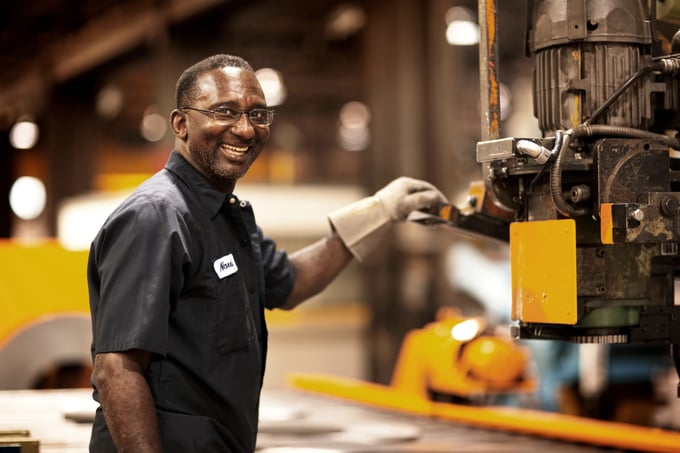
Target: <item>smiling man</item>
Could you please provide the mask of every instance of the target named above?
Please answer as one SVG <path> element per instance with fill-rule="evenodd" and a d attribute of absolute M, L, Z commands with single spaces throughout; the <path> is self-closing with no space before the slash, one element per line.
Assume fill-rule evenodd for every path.
<path fill-rule="evenodd" d="M 369 253 L 391 223 L 404 220 L 412 210 L 436 210 L 447 199 L 429 183 L 405 177 L 398 178 L 373 195 L 329 214 L 332 228 L 328 236 L 290 255 L 283 251 L 257 227 L 251 205 L 233 194 L 237 180 L 247 172 L 268 140 L 274 113 L 266 105 L 264 95 L 251 66 L 243 58 L 218 54 L 197 63 L 181 74 L 176 86 L 176 107 L 169 117 L 176 141 L 165 168 L 142 184 L 107 220 L 91 245 L 88 274 L 93 332 L 93 397 L 100 403 L 93 426 L 90 447 L 91 452 L 253 452 L 256 444 L 259 401 L 267 350 L 267 332 L 264 309 L 290 309 L 324 289 L 354 257 L 360 260 Z"/>

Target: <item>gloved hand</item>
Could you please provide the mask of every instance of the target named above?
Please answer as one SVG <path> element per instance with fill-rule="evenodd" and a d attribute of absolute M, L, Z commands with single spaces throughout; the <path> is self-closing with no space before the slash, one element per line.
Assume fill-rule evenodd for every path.
<path fill-rule="evenodd" d="M 333 227 L 342 240 L 356 258 L 361 261 L 377 246 L 380 240 L 386 233 L 392 223 L 406 220 L 409 214 L 415 210 L 419 210 L 434 214 L 438 213 L 440 206 L 448 202 L 446 197 L 434 186 L 428 182 L 407 177 L 399 177 L 374 194 L 330 213 L 328 217 Z"/>

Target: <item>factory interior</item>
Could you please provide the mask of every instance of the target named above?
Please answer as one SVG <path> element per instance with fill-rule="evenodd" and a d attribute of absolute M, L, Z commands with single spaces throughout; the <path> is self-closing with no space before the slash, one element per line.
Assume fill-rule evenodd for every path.
<path fill-rule="evenodd" d="M 164 167 L 175 140 L 168 123 L 177 77 L 195 61 L 220 52 L 244 57 L 253 67 L 275 116 L 268 145 L 234 191 L 253 205 L 258 224 L 283 249 L 293 251 L 330 233 L 327 213 L 371 194 L 399 175 L 433 182 L 452 203 L 435 218 L 415 218 L 395 226 L 365 262 L 352 262 L 326 290 L 294 311 L 268 310 L 269 346 L 263 387 L 258 452 L 589 452 L 680 451 L 680 399 L 678 393 L 679 298 L 680 186 L 677 139 L 659 140 L 680 130 L 680 70 L 653 68 L 649 81 L 630 86 L 653 94 L 623 95 L 618 102 L 641 103 L 620 116 L 597 109 L 601 124 L 654 131 L 646 135 L 593 127 L 593 135 L 616 135 L 596 141 L 576 125 L 596 107 L 568 103 L 595 88 L 599 105 L 630 77 L 627 46 L 660 56 L 680 26 L 680 7 L 675 0 L 314 0 L 32 0 L 28 2 L 4 1 L 0 24 L 0 350 L 0 452 L 78 453 L 87 451 L 95 403 L 91 395 L 91 331 L 86 272 L 90 244 L 106 217 L 143 181 Z M 539 90 L 538 52 L 581 43 L 588 77 L 562 79 Z M 587 16 L 587 31 L 531 49 L 528 28 L 539 41 L 545 22 L 531 22 L 534 8 L 556 21 L 562 4 L 570 21 Z M 579 302 L 566 321 L 552 307 L 537 315 L 539 300 Z M 564 89 L 552 119 L 536 95 Z M 561 188 L 572 195 L 553 203 L 552 173 L 564 164 Z M 650 40 L 618 31 L 616 22 L 641 23 Z M 612 50 L 611 78 L 595 76 L 609 44 Z M 605 310 L 617 319 L 599 327 L 587 313 Z M 556 156 L 563 134 L 583 147 Z M 547 154 L 542 162 L 531 146 L 497 139 L 522 137 Z M 497 341 L 487 358 L 482 341 Z M 472 334 L 458 338 L 453 332 L 471 326 Z M 566 68 L 566 50 L 553 67 Z"/>

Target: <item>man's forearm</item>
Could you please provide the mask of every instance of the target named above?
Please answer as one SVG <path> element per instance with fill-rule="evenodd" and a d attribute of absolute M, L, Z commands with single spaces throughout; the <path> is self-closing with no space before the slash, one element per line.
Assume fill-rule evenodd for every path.
<path fill-rule="evenodd" d="M 287 302 L 282 308 L 291 309 L 303 301 L 315 295 L 324 289 L 347 265 L 352 259 L 352 254 L 337 235 L 335 233 L 291 254 L 290 259 L 296 271 L 296 279 L 293 291 Z"/>
<path fill-rule="evenodd" d="M 141 371 L 135 368 L 135 364 L 126 359 L 125 354 L 105 354 L 96 356 L 95 365 L 95 378 L 102 408 L 109 431 L 119 453 L 132 452 L 141 453 L 162 451 L 155 407 L 149 387 Z"/>

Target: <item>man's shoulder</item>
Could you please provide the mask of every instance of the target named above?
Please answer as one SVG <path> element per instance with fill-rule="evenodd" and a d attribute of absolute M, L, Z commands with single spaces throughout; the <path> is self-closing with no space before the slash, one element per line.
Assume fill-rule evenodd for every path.
<path fill-rule="evenodd" d="M 157 203 L 171 206 L 176 205 L 183 206 L 188 192 L 180 180 L 171 172 L 164 168 L 146 180 L 135 189 L 125 201 L 124 204 L 134 204 L 142 202 L 149 203 Z"/>
<path fill-rule="evenodd" d="M 189 211 L 186 191 L 182 187 L 181 183 L 172 173 L 165 170 L 161 170 L 138 186 L 129 196 L 125 198 L 111 214 L 110 219 L 131 214 L 152 210 L 156 211 L 173 212 L 180 214 Z"/>

